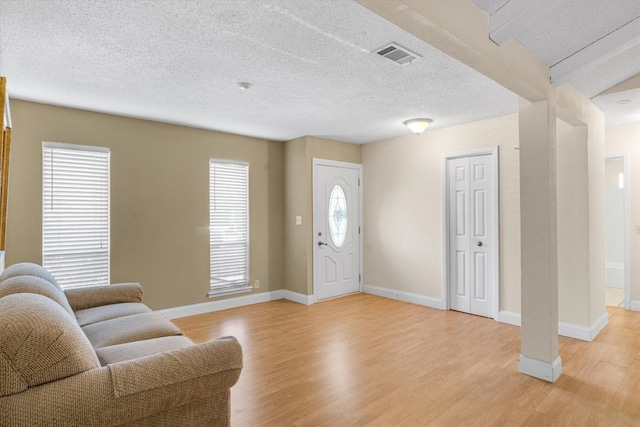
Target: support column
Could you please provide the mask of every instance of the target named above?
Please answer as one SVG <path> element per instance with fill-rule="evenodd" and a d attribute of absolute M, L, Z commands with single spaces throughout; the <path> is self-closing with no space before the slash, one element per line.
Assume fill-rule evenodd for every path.
<path fill-rule="evenodd" d="M 558 275 L 556 177 L 556 113 L 555 106 L 547 100 L 532 103 L 520 97 L 519 102 L 520 174 L 521 243 L 521 353 L 519 359 L 519 371 L 525 374 L 553 382 L 561 375 L 562 365 L 558 350 Z"/>

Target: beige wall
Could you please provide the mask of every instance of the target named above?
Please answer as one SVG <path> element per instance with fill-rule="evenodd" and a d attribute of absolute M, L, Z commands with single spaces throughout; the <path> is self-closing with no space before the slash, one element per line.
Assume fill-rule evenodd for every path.
<path fill-rule="evenodd" d="M 587 163 L 586 126 L 572 126 L 561 120 L 557 120 L 557 163 L 556 167 L 557 189 L 557 228 L 559 321 L 586 326 L 590 326 L 589 312 L 586 308 L 590 305 L 589 287 L 584 285 L 589 283 L 589 246 L 585 238 L 589 232 L 589 217 L 583 214 L 588 205 L 588 180 L 583 179 L 588 174 Z M 601 289 L 604 293 L 604 284 Z"/>
<path fill-rule="evenodd" d="M 251 177 L 251 281 L 261 279 L 260 292 L 285 289 L 305 295 L 313 294 L 312 227 L 312 158 L 320 158 L 364 164 L 364 283 L 442 299 L 442 209 L 441 154 L 495 145 L 500 145 L 500 310 L 520 313 L 520 228 L 518 115 L 497 118 L 361 146 L 307 136 L 283 143 L 13 100 L 14 127 L 7 241 L 7 265 L 21 261 L 41 262 L 41 142 L 45 140 L 110 147 L 112 155 L 112 282 L 137 280 L 145 284 L 145 299 L 154 309 L 207 301 L 208 273 L 208 167 L 208 159 L 213 157 L 249 161 Z M 640 125 L 607 129 L 607 152 L 630 152 L 631 173 L 631 259 L 636 259 L 640 250 L 640 240 L 634 232 L 640 217 L 639 199 L 633 189 L 640 186 Z M 592 321 L 563 301 L 574 301 L 577 296 L 560 287 L 560 321 L 589 325 Z M 640 270 L 634 263 L 632 273 L 632 300 L 640 300 Z M 569 127 L 559 128 L 560 147 Z M 302 226 L 295 226 L 295 216 L 302 216 Z M 600 305 L 587 300 L 587 305 Z"/>
<path fill-rule="evenodd" d="M 308 295 L 308 276 L 307 271 L 309 267 L 307 259 L 308 238 L 307 223 L 311 221 L 311 216 L 307 209 L 307 184 L 305 180 L 307 173 L 306 153 L 307 149 L 307 137 L 302 137 L 285 143 L 285 206 L 284 229 L 284 257 L 287 261 L 284 266 L 284 288 L 304 295 Z M 296 216 L 300 216 L 302 220 L 302 225 L 296 225 Z"/>
<path fill-rule="evenodd" d="M 442 154 L 499 144 L 500 170 L 500 311 L 520 313 L 521 282 L 520 247 L 520 202 L 518 132 L 518 115 L 511 115 L 424 133 L 418 137 L 412 135 L 363 146 L 364 184 L 364 284 L 442 299 L 443 262 L 442 253 Z M 558 183 L 559 321 L 590 327 L 603 310 L 602 294 L 605 287 L 593 291 L 589 285 L 589 246 L 585 239 L 589 231 L 588 217 L 583 215 L 588 199 L 587 166 L 586 126 L 572 126 L 558 119 L 557 137 L 558 153 Z M 591 305 L 601 308 L 592 316 Z"/>
<path fill-rule="evenodd" d="M 285 257 L 285 289 L 305 295 L 313 295 L 313 256 L 312 243 L 312 198 L 313 190 L 312 185 L 313 159 L 317 158 L 361 164 L 361 146 L 309 136 L 285 142 L 285 214 L 284 237 L 285 245 L 284 249 Z M 298 226 L 295 222 L 295 216 L 302 216 L 302 225 Z"/>
<path fill-rule="evenodd" d="M 364 284 L 442 299 L 443 282 L 442 154 L 498 145 L 500 164 L 500 309 L 520 313 L 520 227 L 518 145 L 518 115 L 510 115 L 438 130 L 428 131 L 419 136 L 411 135 L 371 144 L 364 145 L 362 151 L 364 183 Z"/>
<path fill-rule="evenodd" d="M 245 161 L 250 163 L 250 192 L 251 284 L 256 278 L 261 281 L 260 293 L 283 288 L 282 236 L 284 144 L 246 137 L 27 102 L 12 100 L 13 137 L 8 208 L 7 265 L 22 261 L 41 262 L 42 180 L 42 141 L 49 141 L 108 147 L 111 151 L 111 282 L 138 281 L 144 285 L 146 302 L 155 309 L 209 301 L 207 294 L 209 283 L 208 212 L 208 159 L 215 158 Z"/>
<path fill-rule="evenodd" d="M 640 124 L 631 125 L 611 128 L 607 128 L 605 134 L 605 144 L 606 154 L 618 154 L 627 153 L 629 161 L 629 183 L 630 205 L 630 236 L 631 282 L 631 301 L 636 310 L 640 309 L 640 265 L 637 261 L 640 257 L 640 234 L 636 234 L 636 227 L 640 226 Z"/>
<path fill-rule="evenodd" d="M 549 149 L 546 156 L 542 156 L 529 132 L 529 119 L 520 114 L 523 125 L 519 131 L 525 135 L 521 149 L 521 184 L 523 189 L 536 182 L 534 175 L 527 173 L 532 169 L 543 172 L 539 177 L 550 178 L 546 190 L 543 184 L 532 191 L 521 191 L 521 245 L 530 255 L 521 252 L 522 278 L 522 349 L 519 370 L 540 378 L 556 378 L 555 362 L 544 359 L 545 376 L 535 371 L 529 363 L 530 359 L 536 359 L 537 355 L 528 349 L 557 348 L 557 333 L 555 326 L 558 315 L 557 294 L 557 266 L 555 186 L 555 170 L 550 157 L 555 149 L 555 114 L 574 126 L 587 125 L 587 159 L 589 175 L 584 177 L 588 182 L 587 188 L 588 196 L 587 209 L 581 213 L 588 216 L 589 229 L 584 241 L 588 248 L 589 282 L 582 285 L 589 288 L 588 314 L 591 326 L 597 318 L 600 324 L 606 323 L 606 313 L 604 305 L 605 258 L 604 247 L 604 116 L 590 101 L 568 85 L 553 88 L 549 82 L 549 68 L 513 38 L 498 46 L 486 36 L 490 18 L 469 0 L 457 2 L 456 7 L 450 7 L 450 2 L 426 2 L 419 0 L 356 0 L 361 4 L 393 23 L 500 84 L 528 102 L 548 102 L 548 111 L 553 113 L 539 141 Z M 529 214 L 532 209 L 540 212 L 543 205 L 546 211 L 541 214 L 550 219 L 542 228 L 544 235 L 532 233 L 532 229 L 537 227 L 536 218 Z M 545 251 L 540 242 L 548 237 L 549 243 Z M 536 205 L 536 201 L 546 194 L 547 198 L 544 203 Z M 543 342 L 537 343 L 535 336 L 543 337 Z M 524 342 L 533 343 L 525 349 Z M 551 318 L 554 327 L 547 325 Z M 545 274 L 534 274 L 546 269 Z M 530 298 L 534 293 L 541 298 Z M 546 295 L 538 290 L 547 289 Z"/>

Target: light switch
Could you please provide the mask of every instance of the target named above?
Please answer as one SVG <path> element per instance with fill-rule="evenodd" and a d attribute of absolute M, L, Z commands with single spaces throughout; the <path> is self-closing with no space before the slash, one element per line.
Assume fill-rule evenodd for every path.
<path fill-rule="evenodd" d="M 300 216 L 296 216 L 296 225 L 302 225 L 302 217 Z"/>

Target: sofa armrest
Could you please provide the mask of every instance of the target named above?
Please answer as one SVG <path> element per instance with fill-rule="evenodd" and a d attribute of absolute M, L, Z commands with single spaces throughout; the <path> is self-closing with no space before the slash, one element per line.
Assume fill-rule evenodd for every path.
<path fill-rule="evenodd" d="M 159 388 L 171 387 L 176 384 L 183 382 L 190 382 L 202 377 L 220 375 L 213 385 L 219 391 L 230 388 L 236 382 L 242 367 L 242 352 L 239 342 L 233 337 L 224 337 L 216 340 L 136 359 L 109 365 L 113 383 L 113 391 L 116 398 L 120 398 Z M 231 375 L 221 375 L 224 373 L 231 373 Z"/>
<path fill-rule="evenodd" d="M 31 388 L 23 392 L 0 398 L 0 426 L 30 425 L 107 426 L 138 422 L 183 407 L 187 407 L 202 401 L 206 412 L 228 414 L 228 390 L 237 382 L 242 366 L 242 348 L 235 338 L 227 337 L 208 342 L 90 370 L 77 375 Z M 221 400 L 215 396 L 224 396 L 224 407 L 215 406 Z"/>
<path fill-rule="evenodd" d="M 70 305 L 74 311 L 100 306 L 119 303 L 139 303 L 142 301 L 143 293 L 142 285 L 138 283 L 123 283 L 116 284 L 75 288 L 67 289 L 64 291 Z"/>

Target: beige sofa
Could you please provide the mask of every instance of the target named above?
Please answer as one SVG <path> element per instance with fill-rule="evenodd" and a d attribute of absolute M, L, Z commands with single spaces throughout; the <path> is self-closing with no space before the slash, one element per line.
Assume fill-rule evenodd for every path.
<path fill-rule="evenodd" d="M 142 286 L 133 283 L 62 290 L 51 274 L 41 266 L 29 263 L 21 263 L 8 267 L 0 276 L 0 426 L 175 426 L 230 425 L 230 389 L 238 380 L 242 366 L 242 349 L 235 338 L 227 337 L 196 345 L 182 334 L 181 330 L 161 315 L 142 304 Z"/>

